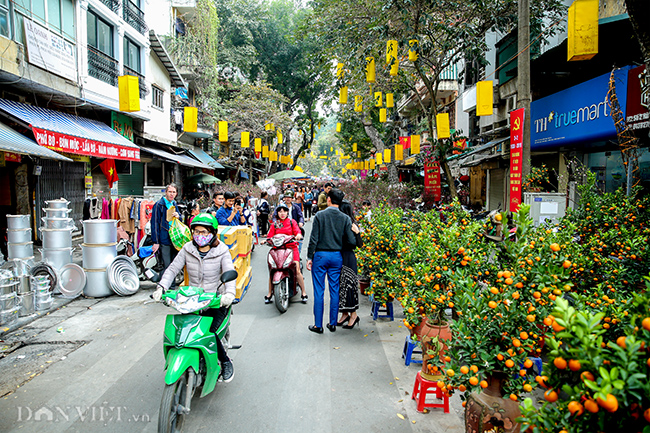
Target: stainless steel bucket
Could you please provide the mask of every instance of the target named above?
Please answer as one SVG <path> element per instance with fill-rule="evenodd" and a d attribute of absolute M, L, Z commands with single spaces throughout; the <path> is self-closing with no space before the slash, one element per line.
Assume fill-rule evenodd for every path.
<path fill-rule="evenodd" d="M 83 292 L 85 296 L 92 297 L 104 297 L 112 295 L 114 293 L 110 287 L 106 271 L 106 269 L 85 269 L 86 275 L 86 285 Z"/>
<path fill-rule="evenodd" d="M 61 199 L 45 201 L 47 208 L 59 209 L 66 208 L 68 207 L 69 201 L 63 198 L 59 198 Z"/>
<path fill-rule="evenodd" d="M 72 248 L 63 248 L 59 249 L 39 249 L 42 255 L 43 260 L 51 266 L 57 271 L 63 266 L 67 264 L 72 262 Z"/>
<path fill-rule="evenodd" d="M 44 222 L 42 228 L 49 229 L 61 229 L 74 228 L 74 224 L 72 218 L 54 218 L 44 217 L 40 219 Z"/>
<path fill-rule="evenodd" d="M 10 229 L 26 229 L 31 227 L 31 220 L 30 215 L 6 215 L 7 219 L 7 227 Z"/>
<path fill-rule="evenodd" d="M 33 292 L 25 293 L 18 295 L 20 302 L 20 310 L 19 314 L 22 318 L 22 316 L 27 316 L 35 313 L 35 292 L 31 291 Z"/>
<path fill-rule="evenodd" d="M 46 249 L 51 249 L 68 248 L 72 246 L 72 228 L 62 229 L 47 229 L 41 228 L 40 230 L 42 235 L 43 247 Z"/>
<path fill-rule="evenodd" d="M 30 242 L 33 240 L 32 236 L 32 232 L 31 227 L 27 229 L 7 229 L 7 239 L 8 243 L 25 243 Z"/>
<path fill-rule="evenodd" d="M 3 325 L 9 324 L 16 320 L 18 318 L 20 307 L 17 306 L 9 310 L 4 310 L 0 311 L 0 324 L 5 324 Z"/>
<path fill-rule="evenodd" d="M 83 223 L 83 235 L 85 244 L 107 244 L 117 242 L 117 220 L 85 220 Z"/>
<path fill-rule="evenodd" d="M 4 284 L 0 285 L 0 296 L 7 295 L 12 293 L 16 293 L 18 289 L 18 287 L 20 283 L 19 281 L 15 281 L 15 282 L 7 284 Z"/>
<path fill-rule="evenodd" d="M 46 212 L 46 217 L 49 218 L 68 218 L 69 214 L 72 210 L 73 209 L 61 208 L 45 208 L 42 210 Z"/>
<path fill-rule="evenodd" d="M 19 281 L 19 283 L 17 287 L 17 292 L 20 294 L 27 293 L 31 291 L 32 291 L 31 282 L 32 276 L 28 274 L 29 275 L 25 275 L 18 277 Z"/>
<path fill-rule="evenodd" d="M 24 258 L 33 257 L 34 253 L 33 247 L 33 243 L 32 241 L 24 243 L 7 243 L 8 251 L 8 255 L 9 259 L 20 259 Z"/>
<path fill-rule="evenodd" d="M 17 295 L 14 293 L 10 293 L 12 294 L 0 295 L 0 310 L 7 310 L 11 309 L 15 307 L 17 303 Z"/>
<path fill-rule="evenodd" d="M 83 267 L 87 269 L 105 269 L 113 260 L 117 255 L 117 242 L 100 245 L 90 244 L 82 244 Z"/>

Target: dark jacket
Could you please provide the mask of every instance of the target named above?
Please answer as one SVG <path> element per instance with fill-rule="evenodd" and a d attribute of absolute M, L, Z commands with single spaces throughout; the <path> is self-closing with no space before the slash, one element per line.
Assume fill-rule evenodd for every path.
<path fill-rule="evenodd" d="M 351 220 L 347 215 L 341 212 L 335 207 L 329 207 L 318 212 L 314 218 L 312 230 L 310 237 L 308 251 L 308 259 L 312 260 L 316 251 L 341 251 L 344 245 L 344 241 L 352 245 L 356 245 L 356 240 L 354 234 L 351 229 Z"/>
<path fill-rule="evenodd" d="M 151 234 L 153 243 L 161 245 L 172 245 L 172 243 L 168 233 L 169 229 L 169 223 L 167 220 L 167 209 L 164 197 L 153 205 L 151 223 Z M 177 202 L 173 201 L 174 205 Z"/>

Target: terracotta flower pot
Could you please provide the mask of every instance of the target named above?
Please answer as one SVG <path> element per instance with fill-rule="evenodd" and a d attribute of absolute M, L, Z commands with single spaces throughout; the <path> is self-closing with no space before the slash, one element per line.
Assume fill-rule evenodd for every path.
<path fill-rule="evenodd" d="M 369 287 L 370 285 L 370 281 L 368 280 L 361 280 L 360 278 L 359 282 L 359 286 L 360 292 L 362 295 L 366 295 L 366 291 Z"/>
<path fill-rule="evenodd" d="M 489 386 L 480 393 L 473 393 L 468 396 L 465 411 L 465 424 L 467 433 L 479 433 L 498 430 L 507 433 L 519 433 L 521 425 L 514 420 L 521 415 L 518 402 L 503 398 L 504 395 L 503 386 L 508 377 L 504 372 L 498 372 L 486 378 Z"/>
<path fill-rule="evenodd" d="M 448 322 L 443 325 L 431 325 L 425 317 L 421 322 L 413 331 L 413 335 L 421 342 L 423 354 L 423 360 L 421 374 L 425 379 L 432 380 L 437 380 L 441 377 L 438 373 L 434 374 L 429 370 L 428 360 L 432 359 L 436 356 L 441 359 L 444 355 L 447 348 L 447 341 L 451 340 L 451 331 Z M 435 350 L 436 346 L 432 343 L 432 339 L 437 337 L 442 346 L 436 355 L 428 355 L 429 351 Z"/>

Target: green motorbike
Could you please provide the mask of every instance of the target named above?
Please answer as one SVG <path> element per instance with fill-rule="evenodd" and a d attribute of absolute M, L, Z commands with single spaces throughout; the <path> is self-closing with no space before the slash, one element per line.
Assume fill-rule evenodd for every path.
<path fill-rule="evenodd" d="M 180 432 L 185 418 L 189 414 L 191 399 L 198 390 L 202 398 L 213 391 L 221 372 L 217 351 L 217 338 L 221 339 L 224 348 L 229 348 L 230 307 L 225 318 L 215 333 L 210 332 L 212 317 L 199 316 L 199 312 L 207 308 L 219 308 L 222 299 L 219 292 L 204 292 L 202 288 L 181 285 L 177 290 L 169 290 L 162 295 L 162 300 L 166 305 L 175 309 L 182 314 L 174 315 L 167 315 L 164 332 L 165 384 L 159 414 L 158 431 L 162 433 Z M 231 270 L 223 273 L 219 281 L 224 284 L 237 278 L 237 271 Z"/>

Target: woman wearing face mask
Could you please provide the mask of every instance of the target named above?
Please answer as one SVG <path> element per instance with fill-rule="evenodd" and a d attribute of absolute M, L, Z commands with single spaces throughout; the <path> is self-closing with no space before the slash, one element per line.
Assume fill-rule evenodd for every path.
<path fill-rule="evenodd" d="M 300 228 L 295 220 L 288 218 L 289 209 L 285 203 L 281 202 L 277 208 L 277 214 L 278 218 L 272 223 L 269 231 L 267 237 L 270 238 L 277 234 L 281 234 L 294 236 L 296 241 L 300 241 L 302 237 Z M 300 270 L 299 261 L 300 261 L 298 245 L 297 242 L 292 242 L 286 245 L 288 248 L 292 248 L 295 267 L 295 273 L 296 281 L 302 292 L 301 297 L 302 303 L 306 304 L 308 297 L 305 288 L 304 280 Z M 273 287 L 269 277 L 269 290 L 268 295 L 264 297 L 266 304 L 270 304 L 272 299 Z"/>
<path fill-rule="evenodd" d="M 185 244 L 163 275 L 153 296 L 155 300 L 160 300 L 163 291 L 169 288 L 176 275 L 186 267 L 189 278 L 189 286 L 202 287 L 205 292 L 215 292 L 219 286 L 221 274 L 226 271 L 234 269 L 228 247 L 219 241 L 217 234 L 218 223 L 215 217 L 210 214 L 204 213 L 194 217 L 190 225 L 193 241 Z M 227 315 L 228 309 L 234 300 L 236 293 L 236 282 L 232 281 L 222 285 L 219 289 L 221 296 L 220 308 L 212 308 L 206 310 L 200 314 L 214 318 L 210 330 L 215 333 Z M 230 382 L 234 375 L 234 368 L 219 338 L 216 338 L 218 357 L 222 367 L 222 377 L 225 382 Z"/>

